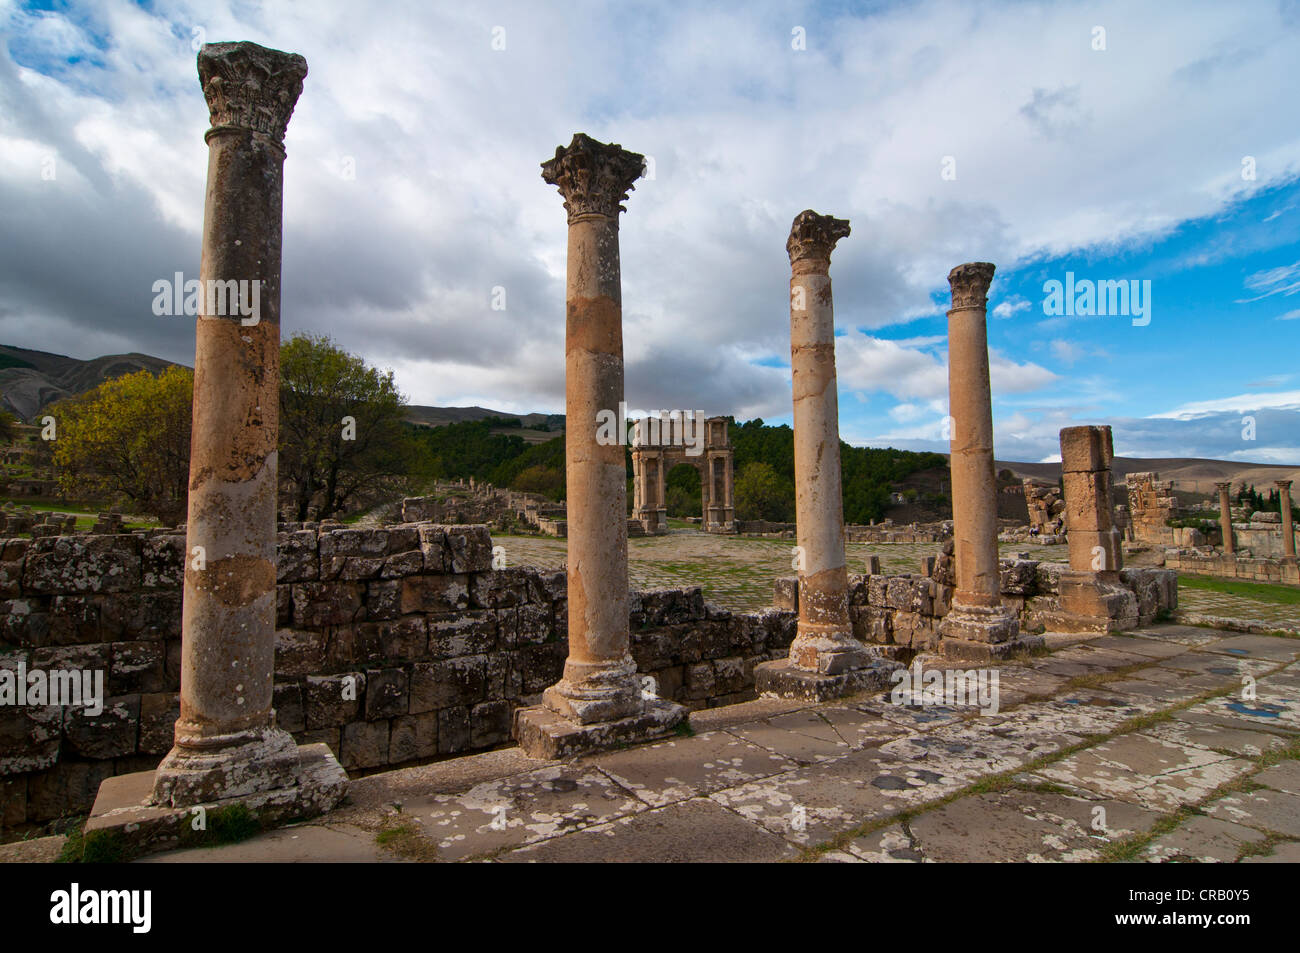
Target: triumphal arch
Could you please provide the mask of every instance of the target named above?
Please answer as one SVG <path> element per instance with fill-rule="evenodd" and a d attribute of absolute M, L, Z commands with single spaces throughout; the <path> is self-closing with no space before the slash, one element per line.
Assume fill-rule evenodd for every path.
<path fill-rule="evenodd" d="M 697 415 L 667 414 L 645 417 L 637 422 L 632 441 L 634 480 L 633 518 L 639 521 L 647 534 L 663 534 L 667 532 L 665 483 L 668 472 L 681 463 L 694 467 L 700 475 L 702 503 L 702 528 L 707 532 L 725 534 L 736 532 L 733 492 L 734 478 L 734 456 L 728 433 L 728 417 L 703 418 L 701 413 Z M 697 433 L 701 426 L 703 430 L 703 440 Z"/>

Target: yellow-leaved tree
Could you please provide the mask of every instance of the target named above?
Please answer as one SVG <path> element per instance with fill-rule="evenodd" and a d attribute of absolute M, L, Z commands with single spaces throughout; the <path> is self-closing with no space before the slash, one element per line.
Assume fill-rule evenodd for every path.
<path fill-rule="evenodd" d="M 156 376 L 145 370 L 108 380 L 89 392 L 62 401 L 43 411 L 56 419 L 53 459 L 62 493 L 69 497 L 108 500 L 156 517 L 165 525 L 175 525 L 186 518 L 192 412 L 193 372 L 186 368 L 172 365 Z"/>

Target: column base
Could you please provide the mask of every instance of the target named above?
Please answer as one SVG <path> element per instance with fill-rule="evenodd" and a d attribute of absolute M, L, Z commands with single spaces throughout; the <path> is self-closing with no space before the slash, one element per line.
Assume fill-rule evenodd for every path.
<path fill-rule="evenodd" d="M 832 676 L 846 673 L 852 670 L 870 667 L 880 656 L 871 648 L 854 637 L 849 629 L 840 630 L 827 626 L 819 630 L 801 622 L 798 627 L 798 633 L 791 645 L 788 658 L 793 667 L 816 674 Z"/>
<path fill-rule="evenodd" d="M 1135 593 L 1115 578 L 1111 579 L 1100 573 L 1081 571 L 1062 571 L 1059 582 L 1061 611 L 1043 615 L 1043 623 L 1054 631 L 1077 633 L 1105 633 L 1136 628 L 1140 625 L 1139 607 Z"/>
<path fill-rule="evenodd" d="M 645 699 L 638 682 L 635 664 L 629 656 L 624 662 L 611 664 L 602 662 L 584 663 L 570 659 L 566 662 L 564 674 L 560 681 L 544 690 L 542 694 L 542 705 L 566 720 L 584 725 L 611 722 L 635 716 L 644 710 Z"/>
<path fill-rule="evenodd" d="M 755 688 L 760 695 L 814 702 L 821 702 L 854 694 L 881 690 L 892 684 L 890 673 L 903 667 L 899 662 L 870 656 L 868 664 L 833 674 L 799 668 L 789 658 L 762 663 L 755 667 Z"/>
<path fill-rule="evenodd" d="M 953 639 L 970 642 L 997 644 L 1014 640 L 1019 636 L 1019 621 L 1015 614 L 1004 606 L 970 606 L 955 602 L 940 623 L 938 631 L 942 641 Z"/>
<path fill-rule="evenodd" d="M 940 640 L 939 647 L 940 654 L 946 659 L 981 663 L 1004 660 L 1025 653 L 1044 648 L 1047 640 L 1041 635 L 1018 635 L 1017 637 L 998 643 L 976 641 L 947 637 Z"/>
<path fill-rule="evenodd" d="M 557 760 L 628 744 L 635 744 L 658 740 L 674 735 L 678 727 L 687 721 L 689 711 L 683 706 L 659 697 L 643 698 L 639 711 L 627 717 L 602 722 L 580 723 L 557 712 L 545 705 L 516 709 L 511 734 L 529 758 Z"/>
<path fill-rule="evenodd" d="M 144 854 L 181 847 L 219 846 L 226 834 L 223 818 L 259 829 L 317 816 L 333 809 L 346 794 L 347 776 L 326 744 L 321 743 L 296 747 L 292 785 L 284 787 L 180 806 L 154 804 L 153 796 L 158 772 L 142 772 L 112 777 L 102 783 L 84 829 L 86 848 L 105 859 L 127 859 Z"/>
<path fill-rule="evenodd" d="M 161 806 L 186 806 L 292 787 L 296 782 L 298 763 L 298 746 L 287 732 L 273 726 L 222 737 L 202 739 L 196 743 L 177 743 L 156 768 L 152 802 Z"/>

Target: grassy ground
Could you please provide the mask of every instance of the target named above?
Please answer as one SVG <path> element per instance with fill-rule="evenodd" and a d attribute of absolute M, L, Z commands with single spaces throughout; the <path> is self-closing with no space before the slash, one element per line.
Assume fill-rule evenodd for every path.
<path fill-rule="evenodd" d="M 75 515 L 77 531 L 89 531 L 97 520 L 97 512 L 90 512 L 84 509 L 86 503 L 60 504 L 41 501 L 35 502 L 28 499 L 0 497 L 0 506 L 7 502 L 12 502 L 16 508 L 27 507 L 33 512 L 50 512 Z M 145 516 L 131 515 L 124 523 L 124 531 L 157 527 L 159 523 L 157 519 Z"/>
<path fill-rule="evenodd" d="M 1275 584 L 1258 583 L 1224 578 L 1183 574 L 1179 578 L 1180 589 L 1187 589 L 1212 592 L 1281 605 L 1300 605 L 1300 588 Z"/>

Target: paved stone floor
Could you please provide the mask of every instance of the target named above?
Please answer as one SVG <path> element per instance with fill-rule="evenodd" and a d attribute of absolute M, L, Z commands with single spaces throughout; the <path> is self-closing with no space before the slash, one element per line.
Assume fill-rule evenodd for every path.
<path fill-rule="evenodd" d="M 778 861 L 870 862 L 1019 861 L 1300 861 L 1300 640 L 1164 624 L 1131 636 L 1092 638 L 1049 636 L 1052 653 L 1000 666 L 997 714 L 969 708 L 896 705 L 880 694 L 814 706 L 768 699 L 692 714 L 692 735 L 562 763 L 531 761 L 514 747 L 355 780 L 345 804 L 327 817 L 223 847 L 173 852 L 149 858 L 149 862 L 294 861 Z"/>

